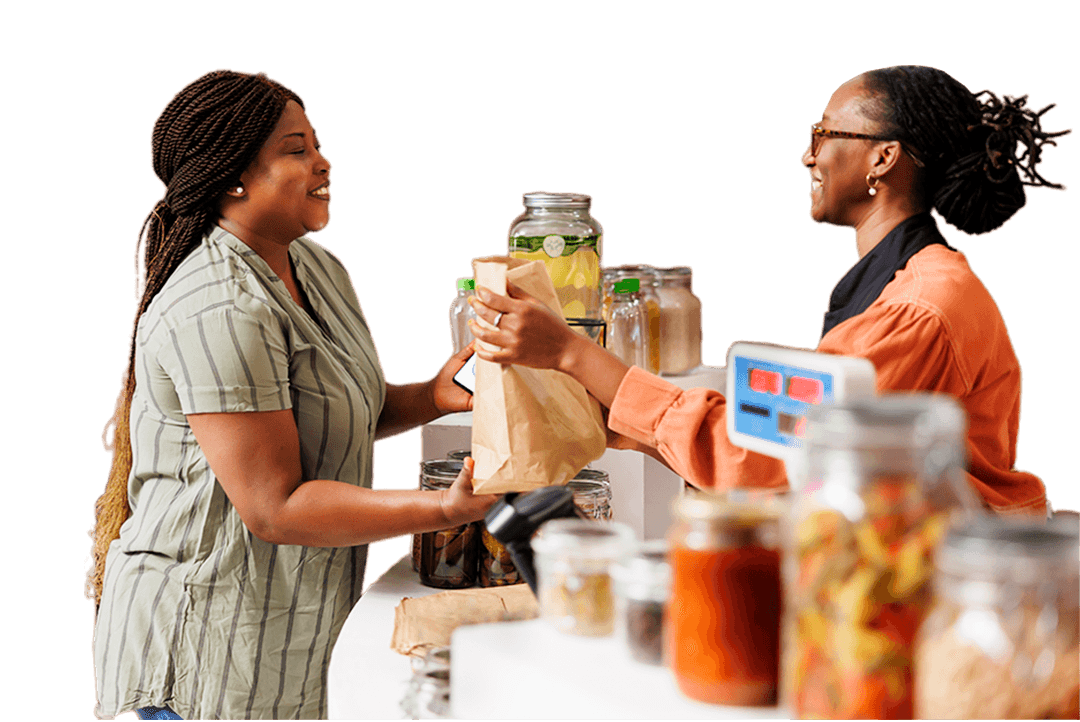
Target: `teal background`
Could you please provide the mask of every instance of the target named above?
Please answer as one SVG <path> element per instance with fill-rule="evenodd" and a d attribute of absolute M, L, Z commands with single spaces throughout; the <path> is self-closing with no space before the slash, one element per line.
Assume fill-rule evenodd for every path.
<path fill-rule="evenodd" d="M 806 2 L 502 2 L 136 2 L 17 3 L 5 8 L 0 63 L 2 82 L 4 263 L 5 493 L 5 647 L 14 663 L 6 675 L 5 717 L 40 715 L 61 699 L 68 719 L 92 719 L 91 605 L 82 595 L 94 501 L 103 487 L 109 460 L 100 438 L 120 388 L 136 302 L 135 245 L 141 223 L 163 191 L 150 166 L 150 134 L 157 115 L 180 88 L 213 68 L 266 73 L 300 94 L 332 167 L 331 223 L 314 239 L 332 250 L 350 270 L 391 383 L 430 379 L 451 351 L 448 312 L 458 276 L 471 275 L 471 258 L 506 253 L 508 226 L 522 212 L 521 194 L 539 190 L 588 193 L 604 230 L 603 264 L 690 265 L 704 307 L 704 362 L 721 366 L 732 341 L 749 340 L 813 348 L 832 287 L 857 258 L 852 230 L 814 224 L 809 218 L 810 176 L 800 162 L 809 134 L 836 86 L 867 69 L 906 62 L 941 66 L 972 89 L 1028 97 L 1032 108 L 1058 103 L 1043 119 L 1047 129 L 1077 129 L 1045 151 L 1040 173 L 1069 190 L 1032 189 L 1026 207 L 1001 229 L 979 238 L 941 227 L 949 243 L 963 251 L 1001 309 L 1025 374 L 1017 466 L 1042 475 L 1055 506 L 1080 508 L 1067 393 L 1077 355 L 1075 270 L 1080 264 L 1076 211 L 1080 180 L 1080 90 L 1073 4 L 1046 1 L 865 3 L 852 6 Z M 416 488 L 421 439 L 417 430 L 376 444 L 376 488 Z M 367 579 L 408 550 L 407 538 L 374 544 Z"/>

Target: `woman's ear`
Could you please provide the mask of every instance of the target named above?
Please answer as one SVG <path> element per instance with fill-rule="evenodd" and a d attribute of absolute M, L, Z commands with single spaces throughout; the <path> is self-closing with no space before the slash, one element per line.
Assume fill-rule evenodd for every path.
<path fill-rule="evenodd" d="M 903 152 L 902 146 L 899 141 L 886 141 L 877 144 L 873 167 L 879 177 L 884 175 L 890 171 L 895 166 Z"/>

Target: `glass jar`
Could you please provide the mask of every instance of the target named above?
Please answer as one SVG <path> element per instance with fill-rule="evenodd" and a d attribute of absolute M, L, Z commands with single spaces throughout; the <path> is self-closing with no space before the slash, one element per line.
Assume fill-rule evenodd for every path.
<path fill-rule="evenodd" d="M 607 349 L 626 364 L 645 369 L 648 363 L 648 324 L 647 311 L 640 288 L 640 280 L 632 278 L 616 280 L 613 287 L 613 299 L 608 330 Z"/>
<path fill-rule="evenodd" d="M 578 509 L 587 516 L 601 521 L 610 520 L 612 515 L 611 508 L 612 492 L 608 474 L 604 471 L 592 469 L 583 469 L 566 485 L 572 490 L 574 502 Z"/>
<path fill-rule="evenodd" d="M 552 279 L 564 318 L 601 319 L 600 276 L 600 262 L 602 251 L 602 226 L 590 215 L 591 197 L 583 194 L 534 192 L 523 195 L 524 212 L 513 221 L 509 233 L 509 253 L 510 257 L 543 261 Z"/>
<path fill-rule="evenodd" d="M 463 462 L 465 458 L 471 457 L 471 449 L 460 449 L 452 451 L 447 454 L 447 460 L 454 461 Z"/>
<path fill-rule="evenodd" d="M 916 658 L 917 663 L 915 713 L 925 719 L 1077 719 L 1080 712 L 1080 641 L 1078 626 L 1080 602 L 1080 530 L 1076 523 L 987 520 L 950 531 L 938 552 L 934 579 L 935 605 L 920 630 Z"/>
<path fill-rule="evenodd" d="M 665 613 L 670 595 L 671 579 L 668 557 L 668 543 L 664 540 L 652 540 L 637 545 L 634 553 L 613 567 L 612 572 L 617 602 L 618 633 L 626 645 L 633 659 L 646 664 L 661 665 L 664 657 L 663 629 Z"/>
<path fill-rule="evenodd" d="M 667 615 L 670 664 L 681 692 L 692 699 L 708 703 L 742 706 L 776 705 L 778 693 L 781 599 L 779 516 L 776 510 L 750 503 L 734 503 L 707 492 L 687 492 L 678 498 L 673 508 L 675 520 L 669 533 L 672 590 Z"/>
<path fill-rule="evenodd" d="M 457 294 L 450 308 L 450 321 L 454 354 L 458 353 L 472 342 L 473 336 L 467 325 L 468 320 L 477 318 L 475 312 L 468 302 L 468 297 L 475 294 L 475 281 L 471 278 L 458 278 L 457 283 Z"/>
<path fill-rule="evenodd" d="M 428 650 L 424 656 L 412 658 L 412 674 L 400 706 L 406 717 L 412 719 L 438 719 L 450 717 L 450 647 L 436 647 Z"/>
<path fill-rule="evenodd" d="M 541 615 L 561 631 L 572 634 L 595 637 L 612 635 L 615 623 L 615 607 L 610 568 L 629 551 L 634 539 L 633 532 L 627 526 L 614 522 L 601 522 L 578 519 L 554 519 L 544 524 L 531 542 L 534 553 L 537 576 L 537 594 Z"/>
<path fill-rule="evenodd" d="M 647 324 L 647 343 L 646 364 L 643 368 L 651 373 L 660 373 L 660 349 L 661 345 L 660 324 L 660 300 L 657 289 L 659 281 L 655 268 L 647 265 L 624 265 L 615 267 L 602 269 L 602 292 L 603 318 L 610 324 L 610 313 L 613 301 L 615 281 L 627 278 L 636 278 L 640 283 L 640 290 L 646 310 Z"/>
<path fill-rule="evenodd" d="M 479 522 L 481 539 L 478 547 L 477 584 L 481 587 L 504 586 L 520 583 L 525 581 L 514 564 L 512 556 L 506 547 L 487 531 L 486 523 Z"/>
<path fill-rule="evenodd" d="M 421 533 L 419 543 L 418 573 L 421 583 L 427 586 L 442 588 L 464 588 L 474 586 L 476 578 L 479 532 L 477 523 L 470 523 L 443 530 Z M 462 469 L 462 462 L 441 460 L 422 462 L 421 488 L 425 490 L 441 490 L 449 488 Z"/>
<path fill-rule="evenodd" d="M 956 489 L 965 489 L 964 460 L 965 413 L 949 396 L 906 392 L 848 404 L 811 408 L 801 462 L 788 466 L 795 489 L 790 518 L 791 538 L 786 564 L 785 697 L 794 717 L 908 719 L 913 715 L 913 656 L 915 635 L 929 605 L 933 555 L 947 528 L 950 515 L 961 507 Z"/>
<path fill-rule="evenodd" d="M 660 373 L 674 375 L 687 373 L 701 365 L 702 325 L 702 304 L 692 291 L 692 271 L 688 266 L 656 269 L 658 280 L 657 293 L 659 298 L 660 314 Z"/>

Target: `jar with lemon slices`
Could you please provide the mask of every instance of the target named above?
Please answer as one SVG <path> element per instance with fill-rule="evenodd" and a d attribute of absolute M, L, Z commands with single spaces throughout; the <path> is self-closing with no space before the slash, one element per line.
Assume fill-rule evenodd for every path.
<path fill-rule="evenodd" d="M 552 280 L 564 317 L 569 319 L 601 320 L 601 281 L 602 226 L 590 215 L 591 197 L 583 194 L 535 192 L 523 195 L 524 212 L 513 221 L 509 234 L 509 255 L 515 258 L 543 261 Z"/>

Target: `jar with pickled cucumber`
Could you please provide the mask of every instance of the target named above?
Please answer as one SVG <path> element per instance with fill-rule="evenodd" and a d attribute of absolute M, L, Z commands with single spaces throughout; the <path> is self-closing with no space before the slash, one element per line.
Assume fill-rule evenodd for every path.
<path fill-rule="evenodd" d="M 421 583 L 427 586 L 452 589 L 472 587 L 476 580 L 480 535 L 479 524 L 474 522 L 436 531 L 421 533 L 415 540 L 413 550 L 415 562 Z M 421 462 L 421 489 L 426 490 L 448 489 L 462 469 L 462 461 L 439 460 Z"/>
<path fill-rule="evenodd" d="M 976 513 L 963 469 L 966 418 L 958 402 L 944 395 L 916 393 L 887 395 L 863 401 L 811 409 L 802 457 L 788 467 L 795 493 L 792 501 L 785 563 L 786 608 L 783 685 L 785 702 L 795 718 L 908 719 L 913 717 L 915 636 L 929 608 L 934 554 L 950 523 Z"/>
<path fill-rule="evenodd" d="M 602 226 L 590 215 L 591 197 L 583 194 L 535 192 L 523 195 L 525 211 L 514 220 L 509 231 L 509 255 L 514 258 L 543 261 L 551 277 L 564 317 L 568 319 L 582 319 L 601 320 L 600 264 L 602 249 Z"/>

